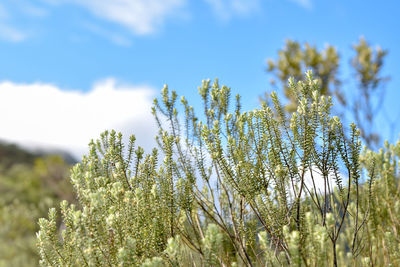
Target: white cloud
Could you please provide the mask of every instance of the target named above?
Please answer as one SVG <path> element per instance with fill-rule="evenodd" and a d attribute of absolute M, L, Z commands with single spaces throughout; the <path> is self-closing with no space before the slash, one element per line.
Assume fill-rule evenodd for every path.
<path fill-rule="evenodd" d="M 312 0 L 289 0 L 297 4 L 306 9 L 312 9 Z"/>
<path fill-rule="evenodd" d="M 204 0 L 209 4 L 220 19 L 224 20 L 228 20 L 235 16 L 245 16 L 250 14 L 256 11 L 260 6 L 259 0 Z"/>
<path fill-rule="evenodd" d="M 58 0 L 61 2 L 67 2 L 82 6 L 88 9 L 95 15 L 103 19 L 116 23 L 125 27 L 135 34 L 150 34 L 157 30 L 168 16 L 175 16 L 178 11 L 185 4 L 186 0 Z"/>
<path fill-rule="evenodd" d="M 37 83 L 31 84 L 19 84 L 7 81 L 0 83 L 0 123 L 1 127 L 0 138 L 9 141 L 32 147 L 60 148 L 71 152 L 78 158 L 87 151 L 87 146 L 91 139 L 96 139 L 102 131 L 113 129 L 120 131 L 127 137 L 131 134 L 135 134 L 137 138 L 137 144 L 143 147 L 148 151 L 155 145 L 154 138 L 156 134 L 156 127 L 151 112 L 152 99 L 155 91 L 148 86 L 136 86 L 119 84 L 113 79 L 107 79 L 94 85 L 91 91 L 86 93 L 75 91 L 65 91 L 53 85 Z"/>
<path fill-rule="evenodd" d="M 327 194 L 331 194 L 336 187 L 337 189 L 337 185 L 335 181 L 335 174 L 331 171 L 328 175 L 328 177 L 324 178 L 321 172 L 316 165 L 310 168 L 312 169 L 307 169 L 304 174 L 304 184 L 305 186 L 302 192 L 302 198 L 312 195 L 315 196 L 315 194 L 320 196 L 325 194 L 325 190 Z M 295 183 L 296 191 L 294 191 L 291 182 L 289 182 L 289 198 L 292 202 L 299 192 L 299 187 L 300 189 L 301 183 L 302 167 L 299 167 L 299 174 L 296 178 Z M 343 186 L 346 186 L 346 182 L 348 179 L 343 173 L 339 171 L 338 174 L 340 179 L 342 180 Z"/>

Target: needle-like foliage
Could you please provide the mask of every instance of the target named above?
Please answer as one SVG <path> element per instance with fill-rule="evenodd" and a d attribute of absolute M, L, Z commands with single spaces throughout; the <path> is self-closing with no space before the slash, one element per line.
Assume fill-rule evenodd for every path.
<path fill-rule="evenodd" d="M 73 169 L 71 178 L 79 198 L 79 208 L 65 202 L 61 205 L 64 227 L 57 230 L 55 210 L 50 210 L 48 219 L 39 220 L 38 244 L 42 266 L 290 266 L 324 266 L 363 265 L 398 262 L 397 241 L 399 205 L 398 194 L 398 168 L 396 164 L 399 154 L 399 145 L 386 148 L 386 153 L 361 152 L 360 134 L 354 124 L 347 133 L 339 119 L 330 115 L 331 99 L 320 94 L 318 81 L 314 80 L 311 72 L 307 72 L 305 82 L 290 80 L 288 86 L 293 97 L 297 102 L 297 111 L 288 115 L 275 94 L 271 95 L 273 105 L 242 113 L 239 95 L 231 104 L 230 88 L 205 80 L 199 90 L 204 106 L 203 115 L 197 115 L 185 98 L 181 98 L 182 109 L 177 105 L 178 95 L 164 86 L 160 100 L 155 100 L 153 111 L 160 129 L 157 139 L 160 151 L 154 150 L 151 155 L 145 155 L 142 149 L 134 147 L 134 136 L 126 148 L 122 142 L 122 136 L 114 132 L 104 133 L 99 141 L 90 143 L 90 153 Z M 384 194 L 393 205 L 383 212 L 375 203 L 378 194 Z M 391 230 L 379 221 L 384 215 L 394 228 L 396 235 L 385 234 Z M 384 242 L 386 248 L 381 257 L 370 258 L 380 249 L 378 242 Z"/>

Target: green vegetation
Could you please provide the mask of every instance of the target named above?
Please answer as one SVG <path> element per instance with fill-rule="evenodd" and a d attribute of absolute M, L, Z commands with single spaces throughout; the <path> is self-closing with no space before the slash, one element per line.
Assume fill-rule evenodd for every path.
<path fill-rule="evenodd" d="M 101 134 L 100 139 L 91 142 L 88 154 L 70 170 L 73 159 L 65 153 L 61 156 L 28 152 L 14 145 L 0 144 L 0 266 L 161 266 L 400 266 L 400 190 L 399 186 L 400 142 L 377 147 L 381 138 L 374 125 L 387 77 L 382 75 L 382 67 L 387 51 L 371 47 L 363 38 L 355 46 L 351 66 L 355 79 L 352 85 L 339 79 L 340 56 L 335 48 L 329 45 L 323 50 L 289 40 L 276 59 L 269 61 L 268 72 L 274 77 L 273 84 L 282 89 L 286 98 L 282 103 L 275 92 L 265 98 L 260 108 L 245 112 L 241 110 L 240 95 L 232 99 L 230 88 L 206 81 L 198 88 L 203 104 L 202 115 L 197 114 L 183 96 L 179 102 L 177 93 L 164 88 L 160 99 L 156 100 L 152 111 L 159 126 L 158 148 L 147 155 L 132 135 L 126 145 L 122 141 L 122 135 L 112 131 Z M 349 115 L 357 124 L 343 123 Z"/>
<path fill-rule="evenodd" d="M 63 228 L 59 228 L 57 211 L 53 208 L 49 210 L 49 219 L 39 219 L 40 230 L 37 235 L 41 265 L 46 266 L 299 266 L 396 266 L 400 264 L 400 224 L 399 171 L 400 141 L 395 145 L 386 144 L 379 152 L 361 148 L 360 133 L 353 123 L 347 131 L 338 118 L 330 115 L 332 99 L 322 94 L 319 82 L 308 72 L 302 82 L 289 81 L 287 89 L 297 111 L 287 114 L 275 93 L 271 95 L 272 105 L 263 104 L 261 108 L 246 112 L 241 111 L 240 96 L 232 105 L 229 87 L 204 81 L 199 91 L 204 104 L 204 121 L 197 116 L 185 98 L 181 98 L 182 108 L 177 107 L 177 94 L 164 87 L 160 101 L 155 101 L 153 111 L 161 129 L 157 138 L 160 151 L 155 150 L 149 155 L 145 155 L 143 149 L 135 146 L 135 138 L 131 136 L 129 144 L 123 145 L 121 134 L 104 132 L 99 140 L 90 143 L 90 153 L 72 169 L 71 180 L 77 193 L 80 208 L 64 200 L 61 205 Z"/>
<path fill-rule="evenodd" d="M 360 130 L 361 137 L 368 147 L 377 149 L 381 138 L 375 126 L 377 113 L 382 110 L 382 102 L 384 94 L 384 86 L 388 78 L 382 74 L 385 56 L 388 54 L 387 50 L 382 50 L 379 46 L 373 47 L 366 42 L 364 38 L 360 38 L 359 43 L 353 45 L 354 55 L 350 60 L 350 65 L 351 77 L 344 81 L 339 78 L 339 72 L 340 60 L 339 53 L 333 45 L 327 45 L 325 49 L 319 51 L 317 48 L 306 43 L 302 46 L 299 42 L 288 40 L 283 48 L 278 51 L 278 58 L 275 60 L 269 58 L 267 72 L 273 76 L 271 82 L 274 86 L 277 80 L 289 102 L 285 107 L 289 111 L 295 111 L 297 107 L 297 101 L 290 92 L 290 88 L 287 84 L 287 80 L 291 77 L 297 80 L 303 79 L 302 75 L 306 70 L 311 69 L 318 80 L 320 85 L 320 94 L 328 96 L 333 96 L 339 105 L 336 108 L 336 113 L 342 113 L 342 120 L 346 117 L 344 114 L 350 115 Z"/>
<path fill-rule="evenodd" d="M 72 187 L 68 179 L 70 165 L 69 167 L 60 156 L 51 155 L 40 157 L 34 154 L 21 149 L 14 145 L 0 144 L 0 238 L 0 266 L 37 266 L 39 261 L 39 256 L 37 251 L 35 234 L 39 229 L 36 221 L 40 218 L 46 216 L 49 208 L 56 205 L 58 206 L 60 201 L 64 199 L 74 202 Z"/>

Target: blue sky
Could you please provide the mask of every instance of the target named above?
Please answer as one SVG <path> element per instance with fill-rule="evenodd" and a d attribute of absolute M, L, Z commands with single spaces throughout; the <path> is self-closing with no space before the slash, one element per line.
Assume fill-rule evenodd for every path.
<path fill-rule="evenodd" d="M 75 143 L 80 143 L 74 151 L 75 155 L 81 154 L 89 136 L 106 127 L 114 127 L 121 130 L 139 132 L 144 143 L 153 144 L 145 139 L 154 134 L 145 132 L 153 126 L 142 127 L 151 117 L 147 115 L 132 115 L 135 119 L 119 114 L 129 112 L 141 114 L 135 107 L 120 108 L 118 101 L 127 96 L 120 94 L 121 90 L 143 92 L 130 102 L 136 107 L 137 98 L 146 103 L 156 96 L 165 82 L 181 95 L 185 95 L 194 106 L 200 106 L 196 91 L 202 79 L 219 77 L 221 83 L 231 86 L 234 93 L 242 94 L 245 109 L 257 108 L 259 96 L 266 90 L 270 91 L 269 78 L 265 71 L 267 58 L 274 58 L 287 38 L 314 44 L 321 48 L 327 43 L 334 45 L 340 53 L 342 66 L 340 74 L 343 79 L 350 79 L 353 75 L 348 68 L 350 58 L 353 54 L 350 46 L 362 35 L 372 44 L 389 50 L 383 72 L 392 78 L 386 87 L 385 109 L 387 113 L 397 114 L 399 110 L 400 71 L 398 67 L 400 60 L 399 14 L 400 5 L 397 1 L 343 0 L 335 1 L 301 0 L 77 0 L 1 0 L 0 8 L 0 95 L 9 105 L 0 110 L 7 119 L 0 122 L 4 128 L 14 128 L 3 134 L 0 138 L 21 143 L 47 144 L 68 149 Z M 116 124 L 111 117 L 104 125 L 100 122 L 91 129 L 81 128 L 88 135 L 78 141 L 71 139 L 63 147 L 63 142 L 71 133 L 51 142 L 39 140 L 46 128 L 35 131 L 35 138 L 20 134 L 27 126 L 35 128 L 35 118 L 50 126 L 58 118 L 45 116 L 41 117 L 52 100 L 46 96 L 44 86 L 53 87 L 53 91 L 78 94 L 81 98 L 68 97 L 64 99 L 75 99 L 56 115 L 74 108 L 83 113 L 90 113 L 87 108 L 77 105 L 75 101 L 86 97 L 98 89 L 107 88 L 116 95 L 115 99 L 108 95 L 111 109 L 117 109 L 112 115 L 125 118 Z M 37 92 L 39 99 L 25 99 L 25 105 L 19 104 L 24 89 Z M 69 130 L 75 126 L 70 124 L 79 119 L 60 114 Z M 27 123 L 23 116 L 30 112 L 36 113 Z M 47 140 L 60 133 L 54 131 L 49 133 Z M 41 106 L 44 110 L 36 114 L 37 106 Z M 12 119 L 16 112 L 22 112 L 16 119 Z M 103 109 L 98 105 L 92 109 Z M 65 131 L 60 123 L 59 129 Z"/>

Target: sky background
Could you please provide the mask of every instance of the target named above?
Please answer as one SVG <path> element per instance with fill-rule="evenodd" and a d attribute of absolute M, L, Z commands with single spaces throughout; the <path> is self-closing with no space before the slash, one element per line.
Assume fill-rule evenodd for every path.
<path fill-rule="evenodd" d="M 195 108 L 201 106 L 197 88 L 203 79 L 219 78 L 220 82 L 232 88 L 233 94 L 241 94 L 245 110 L 259 106 L 259 96 L 272 89 L 269 83 L 270 76 L 265 72 L 267 58 L 276 58 L 277 52 L 288 38 L 314 45 L 321 49 L 328 43 L 336 47 L 341 57 L 340 79 L 349 80 L 355 75 L 349 70 L 349 62 L 353 52 L 351 47 L 363 35 L 369 43 L 389 50 L 382 73 L 392 78 L 387 85 L 383 114 L 389 114 L 390 120 L 395 121 L 400 110 L 400 70 L 398 66 L 400 59 L 400 17 L 400 5 L 399 1 L 343 0 L 333 1 L 311 0 L 89 0 L 1 0 L 0 5 L 0 139 L 28 146 L 43 146 L 68 150 L 78 158 L 84 153 L 91 138 L 96 138 L 103 130 L 113 128 L 127 134 L 137 134 L 139 144 L 148 149 L 153 146 L 156 128 L 150 112 L 152 99 L 158 96 L 164 84 L 184 95 Z M 379 127 L 384 138 L 398 138 L 398 133 L 391 137 L 380 118 Z"/>

